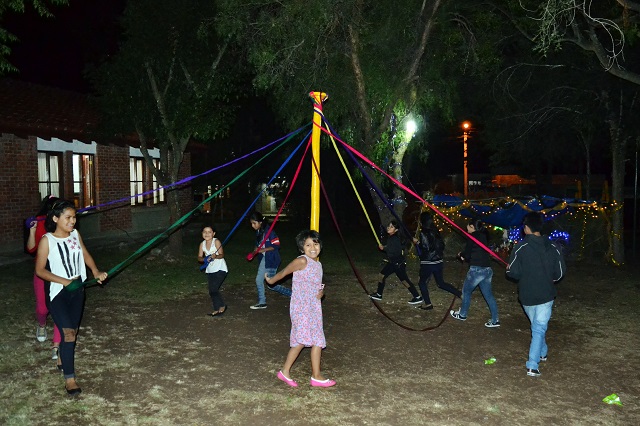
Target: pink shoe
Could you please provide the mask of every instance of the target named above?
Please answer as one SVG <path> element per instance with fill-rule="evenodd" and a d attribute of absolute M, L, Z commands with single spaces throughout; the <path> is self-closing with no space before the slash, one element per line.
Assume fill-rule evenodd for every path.
<path fill-rule="evenodd" d="M 277 375 L 277 378 L 292 387 L 298 387 L 298 383 L 291 379 L 286 377 L 282 372 L 283 371 L 279 371 Z"/>
<path fill-rule="evenodd" d="M 336 385 L 336 381 L 330 379 L 320 380 L 315 379 L 311 376 L 310 385 L 313 387 L 331 387 L 335 385 Z"/>

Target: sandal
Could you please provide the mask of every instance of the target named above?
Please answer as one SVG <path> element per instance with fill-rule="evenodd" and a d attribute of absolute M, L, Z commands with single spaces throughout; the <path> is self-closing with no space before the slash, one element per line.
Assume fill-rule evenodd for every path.
<path fill-rule="evenodd" d="M 227 307 L 226 304 L 223 308 L 225 309 L 222 311 L 219 310 L 208 314 L 206 315 L 213 317 L 217 317 L 223 315 L 226 311 Z"/>

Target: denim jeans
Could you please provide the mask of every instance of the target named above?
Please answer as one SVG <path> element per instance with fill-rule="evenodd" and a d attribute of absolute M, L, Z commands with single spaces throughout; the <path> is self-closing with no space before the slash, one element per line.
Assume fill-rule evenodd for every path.
<path fill-rule="evenodd" d="M 540 356 L 547 356 L 548 347 L 547 346 L 545 337 L 552 311 L 553 300 L 540 305 L 522 306 L 531 323 L 531 340 L 529 352 L 529 356 L 526 367 L 530 369 L 538 369 L 539 365 Z"/>
<path fill-rule="evenodd" d="M 49 303 L 50 312 L 56 326 L 59 330 L 62 337 L 59 347 L 59 355 L 63 368 L 64 378 L 66 379 L 75 377 L 75 351 L 76 341 L 66 341 L 64 334 L 64 329 L 78 330 L 83 313 L 85 300 L 85 292 L 84 287 L 74 291 L 69 291 L 64 287 Z"/>
<path fill-rule="evenodd" d="M 436 264 L 421 264 L 419 272 L 419 287 L 422 293 L 422 297 L 427 305 L 431 304 L 428 288 L 428 285 L 431 275 L 433 275 L 438 287 L 459 297 L 461 292 L 450 284 L 445 282 L 443 276 L 444 263 L 438 263 Z"/>
<path fill-rule="evenodd" d="M 462 294 L 462 302 L 460 310 L 460 317 L 467 317 L 468 310 L 471 302 L 471 295 L 475 288 L 479 286 L 482 293 L 491 313 L 491 322 L 498 322 L 499 320 L 498 310 L 496 301 L 492 293 L 492 281 L 493 271 L 491 267 L 470 266 L 463 285 Z"/>
<path fill-rule="evenodd" d="M 265 258 L 263 255 L 258 268 L 258 272 L 256 276 L 256 285 L 258 293 L 258 304 L 266 304 L 265 285 L 264 286 L 265 281 L 264 278 L 266 273 L 270 277 L 274 276 L 277 272 L 277 268 L 266 268 L 265 263 Z M 267 287 L 271 290 L 279 293 L 287 297 L 291 297 L 291 289 L 278 284 L 272 287 Z"/>

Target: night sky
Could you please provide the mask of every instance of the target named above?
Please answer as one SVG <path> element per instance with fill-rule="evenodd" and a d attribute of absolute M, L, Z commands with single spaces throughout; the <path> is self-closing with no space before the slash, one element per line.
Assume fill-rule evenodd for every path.
<path fill-rule="evenodd" d="M 9 47 L 12 51 L 8 61 L 19 69 L 19 73 L 8 73 L 7 77 L 60 88 L 84 92 L 89 92 L 90 86 L 83 76 L 86 64 L 98 62 L 101 58 L 117 49 L 117 40 L 119 33 L 118 20 L 124 9 L 125 0 L 71 0 L 68 7 L 51 6 L 50 9 L 55 16 L 51 18 L 40 17 L 28 3 L 24 15 L 8 11 L 3 17 L 2 26 L 20 39 Z"/>
<path fill-rule="evenodd" d="M 2 26 L 18 37 L 19 41 L 11 45 L 12 52 L 8 60 L 21 71 L 18 73 L 9 73 L 7 77 L 54 87 L 88 93 L 91 89 L 89 83 L 83 77 L 86 64 L 97 63 L 106 55 L 116 52 L 120 30 L 118 21 L 125 7 L 125 0 L 71 0 L 68 7 L 51 7 L 54 18 L 41 18 L 28 3 L 25 14 L 8 13 L 4 16 Z M 443 144 L 430 144 L 432 159 L 428 168 L 418 164 L 408 156 L 406 166 L 417 182 L 433 182 L 434 177 L 461 172 L 461 142 L 452 150 L 450 137 L 439 135 L 438 139 L 444 140 Z M 282 131 L 273 121 L 266 123 L 253 123 L 254 130 L 261 129 L 255 134 L 247 134 L 246 120 L 238 120 L 244 124 L 233 129 L 230 139 L 236 141 L 235 146 L 244 145 L 238 141 L 258 143 L 265 143 L 281 135 Z M 240 115 L 255 117 L 263 122 L 264 111 L 262 101 L 254 97 L 250 97 L 241 108 Z M 474 160 L 476 171 L 482 162 Z M 256 102 L 262 112 L 256 113 Z M 453 151 L 460 155 L 451 155 Z M 475 154 L 470 149 L 470 155 Z"/>

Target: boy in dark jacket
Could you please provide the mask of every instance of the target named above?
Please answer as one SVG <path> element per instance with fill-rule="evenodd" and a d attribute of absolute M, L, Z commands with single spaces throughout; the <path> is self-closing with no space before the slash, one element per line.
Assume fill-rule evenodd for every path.
<path fill-rule="evenodd" d="M 406 262 L 404 254 L 404 245 L 398 234 L 399 227 L 396 221 L 391 220 L 387 227 L 388 238 L 386 245 L 379 245 L 379 249 L 385 252 L 387 257 L 387 262 L 380 273 L 383 275 L 381 282 L 378 283 L 377 291 L 368 295 L 372 300 L 381 301 L 383 296 L 386 280 L 390 275 L 395 274 L 411 293 L 412 298 L 408 303 L 412 305 L 422 304 L 423 300 L 420 296 L 415 286 L 409 278 L 406 272 Z"/>
<path fill-rule="evenodd" d="M 541 235 L 543 221 L 542 214 L 535 212 L 531 212 L 524 216 L 524 228 L 525 238 L 512 249 L 506 273 L 508 277 L 518 281 L 518 289 L 519 299 L 531 323 L 531 340 L 528 360 L 526 364 L 527 375 L 534 377 L 540 376 L 539 362 L 547 360 L 547 346 L 545 337 L 552 310 L 553 303 L 557 294 L 555 283 L 563 277 L 566 269 L 565 262 L 560 248 L 546 237 Z"/>

